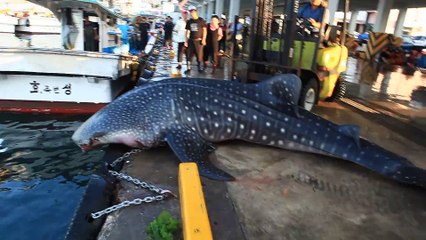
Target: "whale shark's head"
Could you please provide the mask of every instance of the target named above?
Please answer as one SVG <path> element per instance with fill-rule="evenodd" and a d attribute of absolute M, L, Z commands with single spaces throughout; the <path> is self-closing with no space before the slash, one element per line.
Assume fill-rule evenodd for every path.
<path fill-rule="evenodd" d="M 98 146 L 109 143 L 109 139 L 104 137 L 106 136 L 105 127 L 108 125 L 105 120 L 106 120 L 101 112 L 98 112 L 92 116 L 87 120 L 76 130 L 72 136 L 72 140 L 84 151 L 90 150 Z"/>
<path fill-rule="evenodd" d="M 132 147 L 140 147 L 142 143 L 140 141 L 140 136 L 146 132 L 144 128 L 145 121 L 138 119 L 139 114 L 135 114 L 134 108 L 122 105 L 123 101 L 119 101 L 111 103 L 96 113 L 88 119 L 76 130 L 72 136 L 72 139 L 84 152 L 100 146 L 113 143 L 122 144 Z"/>

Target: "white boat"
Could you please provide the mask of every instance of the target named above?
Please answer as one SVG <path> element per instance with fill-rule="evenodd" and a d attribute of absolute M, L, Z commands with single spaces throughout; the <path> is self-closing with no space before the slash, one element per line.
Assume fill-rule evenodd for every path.
<path fill-rule="evenodd" d="M 54 11 L 58 13 L 58 17 L 61 21 L 63 45 L 66 49 L 26 48 L 20 48 L 0 47 L 0 111 L 43 112 L 94 113 L 122 93 L 135 85 L 140 73 L 140 69 L 137 57 L 120 53 L 116 54 L 91 51 L 85 51 L 85 41 L 96 41 L 99 49 L 111 52 L 111 48 L 119 44 L 110 40 L 115 38 L 114 32 L 116 29 L 116 25 L 103 21 L 108 19 L 116 21 L 120 18 L 114 13 L 97 4 L 96 1 L 91 2 L 85 1 L 56 1 Z M 84 39 L 83 15 L 88 15 L 98 19 L 99 33 L 99 39 Z"/>
<path fill-rule="evenodd" d="M 16 33 L 31 34 L 61 34 L 61 24 L 59 20 L 53 17 L 49 17 L 29 16 L 31 17 L 27 17 L 19 18 L 15 28 Z"/>
<path fill-rule="evenodd" d="M 0 14 L 0 33 L 15 33 L 15 27 L 18 23 L 18 18 L 12 16 L 4 15 Z"/>

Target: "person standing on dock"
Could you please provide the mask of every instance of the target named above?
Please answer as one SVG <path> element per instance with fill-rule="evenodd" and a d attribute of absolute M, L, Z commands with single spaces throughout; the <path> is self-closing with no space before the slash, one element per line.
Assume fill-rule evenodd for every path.
<path fill-rule="evenodd" d="M 148 42 L 148 33 L 150 29 L 151 26 L 150 25 L 147 21 L 147 19 L 144 15 L 141 19 L 141 23 L 139 24 L 140 40 L 140 48 L 143 52 L 144 51 L 146 46 Z"/>
<path fill-rule="evenodd" d="M 185 51 L 184 47 L 186 36 L 186 24 L 188 16 L 188 15 L 187 11 L 182 11 L 182 17 L 180 18 L 179 19 L 174 27 L 175 37 L 176 35 L 175 40 L 178 44 L 178 65 L 176 68 L 180 70 L 182 68 L 183 56 L 183 55 Z"/>
<path fill-rule="evenodd" d="M 167 16 L 166 21 L 164 25 L 164 48 L 166 49 L 167 47 L 171 49 L 173 48 L 172 43 L 173 31 L 174 25 L 170 16 Z"/>
<path fill-rule="evenodd" d="M 204 70 L 201 64 L 203 60 L 203 47 L 206 43 L 207 28 L 204 19 L 200 18 L 197 11 L 195 7 L 191 5 L 188 9 L 190 13 L 192 18 L 187 21 L 186 28 L 186 34 L 185 47 L 187 47 L 187 54 L 188 70 L 184 73 L 189 74 L 191 70 L 191 65 L 192 55 L 195 54 L 197 58 L 198 70 L 201 74 Z"/>
<path fill-rule="evenodd" d="M 219 18 L 216 14 L 211 17 L 211 23 L 207 24 L 207 31 L 206 44 L 204 48 L 204 69 L 206 68 L 210 57 L 212 64 L 212 74 L 214 73 L 217 67 L 218 63 L 219 46 L 219 42 L 222 38 L 223 36 L 222 29 L 219 25 Z"/>

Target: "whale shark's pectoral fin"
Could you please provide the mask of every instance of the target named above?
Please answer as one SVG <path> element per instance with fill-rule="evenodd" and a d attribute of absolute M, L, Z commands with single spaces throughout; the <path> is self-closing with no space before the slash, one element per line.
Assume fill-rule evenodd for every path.
<path fill-rule="evenodd" d="M 196 132 L 189 128 L 182 129 L 174 129 L 168 132 L 166 136 L 166 140 L 169 145 L 181 162 L 196 162 L 201 176 L 203 176 L 211 179 L 223 181 L 228 181 L 235 180 L 235 178 L 227 173 L 219 169 L 207 160 L 208 155 L 215 150 L 211 143 L 205 140 Z"/>
<path fill-rule="evenodd" d="M 353 138 L 358 148 L 361 148 L 360 141 L 360 127 L 356 125 L 341 125 L 338 127 L 338 131 L 343 134 L 344 134 L 349 137 Z"/>

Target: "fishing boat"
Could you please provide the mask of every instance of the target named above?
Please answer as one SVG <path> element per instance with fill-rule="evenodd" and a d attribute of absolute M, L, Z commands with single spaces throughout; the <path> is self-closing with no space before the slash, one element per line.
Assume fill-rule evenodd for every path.
<path fill-rule="evenodd" d="M 72 113 L 92 113 L 98 110 L 114 99 L 122 93 L 136 85 L 140 72 L 138 57 L 121 52 L 117 24 L 122 20 L 119 15 L 93 0 L 71 1 L 66 0 L 60 1 L 54 1 L 32 0 L 32 1 L 48 8 L 57 16 L 61 25 L 61 33 L 63 49 L 4 47 L 0 47 L 0 111 L 39 112 Z M 87 38 L 87 25 L 89 30 L 96 32 L 97 37 Z M 84 22 L 91 18 L 90 26 Z"/>
<path fill-rule="evenodd" d="M 49 34 L 61 34 L 61 24 L 59 20 L 57 18 L 53 17 L 46 17 L 32 16 L 28 16 L 30 17 L 25 17 L 19 18 L 15 28 L 15 32 L 19 34 L 44 34 L 42 35 Z"/>
<path fill-rule="evenodd" d="M 15 33 L 15 25 L 19 24 L 18 23 L 18 18 L 11 16 L 3 14 L 0 14 L 0 33 Z"/>

